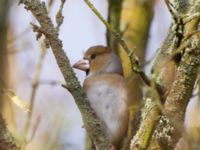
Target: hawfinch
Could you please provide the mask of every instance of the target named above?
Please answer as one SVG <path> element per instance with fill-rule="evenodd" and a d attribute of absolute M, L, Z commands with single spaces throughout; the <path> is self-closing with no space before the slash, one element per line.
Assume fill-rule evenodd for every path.
<path fill-rule="evenodd" d="M 85 93 L 88 98 L 90 105 L 93 110 L 95 114 L 100 120 L 103 127 L 104 131 L 108 138 L 110 143 L 116 147 L 117 147 L 126 133 L 128 124 L 128 113 L 127 98 L 128 100 L 127 93 L 127 89 L 123 75 L 122 66 L 118 57 L 109 47 L 99 46 L 90 47 L 86 52 L 83 59 L 74 64 L 73 67 L 81 70 L 85 71 L 87 76 L 83 84 L 83 89 Z"/>

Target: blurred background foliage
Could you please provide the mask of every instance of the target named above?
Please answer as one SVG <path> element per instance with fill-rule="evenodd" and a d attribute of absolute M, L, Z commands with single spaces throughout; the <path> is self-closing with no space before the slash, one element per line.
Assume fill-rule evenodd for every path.
<path fill-rule="evenodd" d="M 30 22 L 37 22 L 30 13 L 27 13 L 23 6 L 19 6 L 17 0 L 0 0 L 0 11 L 0 87 L 4 90 L 0 93 L 1 105 L 1 110 L 5 119 L 8 128 L 13 135 L 23 146 L 23 150 L 77 150 L 84 149 L 85 137 L 85 133 L 79 112 L 70 94 L 60 86 L 64 82 L 58 68 L 51 51 L 45 48 L 43 39 L 38 43 L 29 23 Z M 97 8 L 116 30 L 120 32 L 132 50 L 137 49 L 136 53 L 139 57 L 148 75 L 152 63 L 152 59 L 164 38 L 169 27 L 170 17 L 163 2 L 159 0 L 116 0 L 94 0 L 92 1 Z M 121 58 L 124 66 L 124 72 L 130 91 L 131 104 L 133 107 L 132 112 L 135 113 L 135 108 L 141 100 L 142 83 L 137 75 L 132 75 L 131 67 L 126 54 L 116 43 L 115 39 L 108 32 L 103 25 L 82 1 L 76 0 L 67 0 L 63 10 L 64 22 L 60 30 L 60 37 L 63 42 L 64 48 L 69 57 L 72 64 L 77 60 L 82 57 L 83 52 L 89 47 L 93 45 L 108 45 L 114 48 Z M 55 21 L 55 15 L 59 8 L 60 1 L 46 0 L 51 18 Z M 83 81 L 85 74 L 76 70 L 76 72 L 81 82 Z"/>

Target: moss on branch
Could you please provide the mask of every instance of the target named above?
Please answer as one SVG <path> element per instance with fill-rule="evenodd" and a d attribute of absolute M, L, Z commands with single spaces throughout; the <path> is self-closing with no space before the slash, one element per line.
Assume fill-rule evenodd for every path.
<path fill-rule="evenodd" d="M 155 101 L 155 99 L 153 100 L 149 98 L 148 97 L 145 101 L 145 104 L 142 110 L 141 118 L 140 127 L 137 132 L 136 134 L 131 141 L 130 149 L 133 150 L 147 149 L 153 132 L 152 132 L 155 127 L 156 123 L 159 118 L 159 115 L 160 111 L 157 106 L 153 101 Z M 154 120 L 150 120 L 153 118 L 154 118 Z"/>
<path fill-rule="evenodd" d="M 192 94 L 193 86 L 196 79 L 198 68 L 200 61 L 199 44 L 200 37 L 198 34 L 194 34 L 190 37 L 187 39 L 188 34 L 189 33 L 194 33 L 198 28 L 199 19 L 197 17 L 183 24 L 183 35 L 179 46 L 174 46 L 172 41 L 176 38 L 173 31 L 172 25 L 168 33 L 168 35 L 161 48 L 157 56 L 155 67 L 153 71 L 158 83 L 163 87 L 164 99 L 166 99 L 163 110 L 162 111 L 164 114 L 159 121 L 157 125 L 156 130 L 154 133 L 153 140 L 156 140 L 161 147 L 161 149 L 173 149 L 176 143 L 181 136 L 183 132 L 183 124 L 185 109 L 190 98 Z M 198 1 L 195 1 L 193 6 L 187 7 L 182 3 L 187 3 L 187 1 L 181 1 L 181 2 L 177 0 L 175 4 L 176 8 L 181 10 L 182 14 L 178 16 L 183 17 L 187 16 L 191 17 L 194 13 L 199 11 L 200 6 Z M 176 21 L 175 25 L 179 25 Z M 174 57 L 175 53 L 178 57 Z M 167 72 L 168 77 L 165 76 Z M 175 49 L 171 49 L 172 46 Z M 184 40 L 186 38 L 187 40 Z"/>

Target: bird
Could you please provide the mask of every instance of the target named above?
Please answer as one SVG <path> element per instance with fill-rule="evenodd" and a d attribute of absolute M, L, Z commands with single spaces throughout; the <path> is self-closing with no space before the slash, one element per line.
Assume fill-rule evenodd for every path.
<path fill-rule="evenodd" d="M 103 128 L 104 133 L 108 138 L 109 142 L 114 148 L 119 147 L 120 143 L 125 136 L 127 131 L 128 125 L 129 116 L 128 103 L 128 97 L 127 88 L 125 80 L 123 76 L 123 72 L 122 65 L 119 58 L 111 48 L 104 46 L 100 45 L 96 45 L 91 47 L 85 52 L 84 57 L 73 65 L 74 68 L 79 69 L 86 72 L 86 78 L 83 83 L 83 90 L 87 97 L 90 105 L 95 114 L 100 121 Z"/>

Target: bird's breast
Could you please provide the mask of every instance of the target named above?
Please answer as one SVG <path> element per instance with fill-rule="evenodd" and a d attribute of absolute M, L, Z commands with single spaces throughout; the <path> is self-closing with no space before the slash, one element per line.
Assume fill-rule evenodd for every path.
<path fill-rule="evenodd" d="M 125 118 L 127 118 L 128 114 L 127 115 L 128 110 L 126 102 L 127 100 L 127 91 L 126 86 L 124 80 L 120 75 L 114 74 L 109 74 L 107 75 L 100 75 L 92 77 L 87 78 L 84 82 L 84 90 L 88 98 L 90 104 L 95 113 L 102 123 L 105 128 L 107 134 L 111 140 L 115 140 L 115 137 L 119 137 L 120 135 L 119 131 L 125 132 L 122 127 L 125 122 L 125 127 L 126 125 Z"/>

